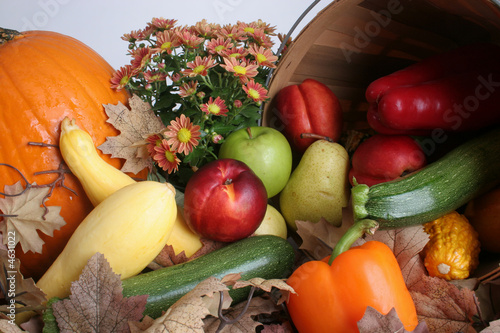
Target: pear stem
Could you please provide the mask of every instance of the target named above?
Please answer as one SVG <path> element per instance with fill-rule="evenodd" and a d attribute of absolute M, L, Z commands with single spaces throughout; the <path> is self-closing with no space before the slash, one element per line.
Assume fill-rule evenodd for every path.
<path fill-rule="evenodd" d="M 360 238 L 365 234 L 373 234 L 378 228 L 379 224 L 375 220 L 369 219 L 364 219 L 356 222 L 350 227 L 337 243 L 334 248 L 330 257 L 328 264 L 331 265 L 335 258 L 342 253 L 346 251 L 351 247 L 354 242 Z"/>
<path fill-rule="evenodd" d="M 331 142 L 335 142 L 334 140 L 327 136 L 317 134 L 313 133 L 302 133 L 301 132 L 300 137 L 304 139 L 307 138 L 316 139 L 325 140 Z"/>

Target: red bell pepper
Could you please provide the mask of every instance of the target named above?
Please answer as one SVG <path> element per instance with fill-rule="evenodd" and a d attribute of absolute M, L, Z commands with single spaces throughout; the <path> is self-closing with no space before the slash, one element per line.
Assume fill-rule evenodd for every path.
<path fill-rule="evenodd" d="M 304 134 L 313 134 L 319 136 L 327 137 L 333 141 L 338 141 L 341 135 L 343 123 L 341 106 L 337 97 L 325 84 L 313 79 L 307 79 L 298 85 L 292 85 L 282 88 L 277 94 L 274 101 L 282 127 L 282 132 L 289 141 L 293 149 L 299 152 L 304 152 L 310 144 L 317 139 L 302 135 Z"/>
<path fill-rule="evenodd" d="M 396 72 L 376 80 L 369 85 L 366 91 L 366 99 L 371 104 L 367 119 L 370 125 L 380 133 L 387 134 L 408 134 L 417 132 L 421 134 L 438 128 L 448 131 L 464 131 L 481 129 L 500 122 L 500 111 L 497 107 L 500 102 L 500 46 L 484 43 L 464 46 L 446 53 L 434 56 Z"/>
<path fill-rule="evenodd" d="M 361 320 L 368 306 L 385 315 L 394 308 L 405 329 L 411 332 L 418 324 L 418 320 L 415 305 L 406 285 L 399 265 L 391 249 L 383 243 L 376 241 L 370 241 L 360 246 L 351 248 L 351 244 L 365 232 L 371 228 L 376 226 L 376 222 L 371 220 L 361 220 L 351 227 L 335 247 L 331 257 L 320 261 L 308 261 L 297 268 L 286 281 L 293 288 L 296 294 L 291 294 L 286 304 L 292 321 L 300 333 L 337 332 L 347 333 L 358 332 L 357 322 Z"/>
<path fill-rule="evenodd" d="M 352 186 L 355 182 L 359 184 L 365 184 L 369 186 L 388 181 L 398 178 L 406 174 L 417 170 L 425 166 L 427 159 L 422 148 L 412 137 L 405 135 L 388 135 L 376 134 L 361 143 L 354 152 L 352 158 L 352 165 L 349 174 L 349 180 Z"/>

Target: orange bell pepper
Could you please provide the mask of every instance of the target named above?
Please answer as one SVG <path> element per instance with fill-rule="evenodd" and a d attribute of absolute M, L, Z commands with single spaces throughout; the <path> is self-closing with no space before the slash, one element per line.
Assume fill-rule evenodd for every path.
<path fill-rule="evenodd" d="M 350 248 L 353 242 L 372 226 L 376 228 L 376 222 L 371 220 L 362 220 L 347 232 L 335 248 L 332 255 L 321 261 L 309 261 L 298 267 L 288 279 L 287 283 L 298 293 L 291 295 L 287 303 L 289 313 L 294 324 L 300 333 L 312 332 L 316 333 L 329 332 L 359 332 L 357 322 L 361 320 L 368 306 L 385 315 L 394 307 L 399 318 L 407 331 L 411 331 L 419 324 L 414 303 L 404 281 L 399 265 L 391 249 L 382 242 L 370 241 L 360 246 Z"/>

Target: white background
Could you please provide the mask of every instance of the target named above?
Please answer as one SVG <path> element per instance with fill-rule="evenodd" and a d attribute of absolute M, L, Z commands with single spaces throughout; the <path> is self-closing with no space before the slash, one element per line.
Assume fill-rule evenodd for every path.
<path fill-rule="evenodd" d="M 142 0 L 0 0 L 0 27 L 21 31 L 32 30 L 47 30 L 62 33 L 78 39 L 94 49 L 116 69 L 128 63 L 131 57 L 127 55 L 127 43 L 120 39 L 122 35 L 133 30 L 143 29 L 154 16 L 178 20 L 178 25 L 191 25 L 205 18 L 210 23 L 227 24 L 242 21 L 248 23 L 260 19 L 277 28 L 276 32 L 287 34 L 297 20 L 314 1 L 308 0 Z M 308 13 L 293 32 L 292 37 L 297 35 L 304 26 L 314 18 L 319 11 L 331 3 L 331 0 L 321 0 Z M 276 50 L 279 41 L 275 38 Z"/>

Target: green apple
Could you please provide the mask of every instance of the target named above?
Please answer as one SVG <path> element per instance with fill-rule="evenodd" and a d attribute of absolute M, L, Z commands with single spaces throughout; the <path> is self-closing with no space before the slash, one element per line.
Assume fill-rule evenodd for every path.
<path fill-rule="evenodd" d="M 264 218 L 258 228 L 254 233 L 254 235 L 274 235 L 282 238 L 287 239 L 287 224 L 284 218 L 278 210 L 272 206 L 268 204 Z"/>
<path fill-rule="evenodd" d="M 218 158 L 232 158 L 243 162 L 249 166 L 252 170 L 262 181 L 266 188 L 268 199 L 279 193 L 285 186 L 290 176 L 292 168 L 292 151 L 289 143 L 283 134 L 274 128 L 263 126 L 255 126 L 241 129 L 231 133 L 220 147 Z"/>

